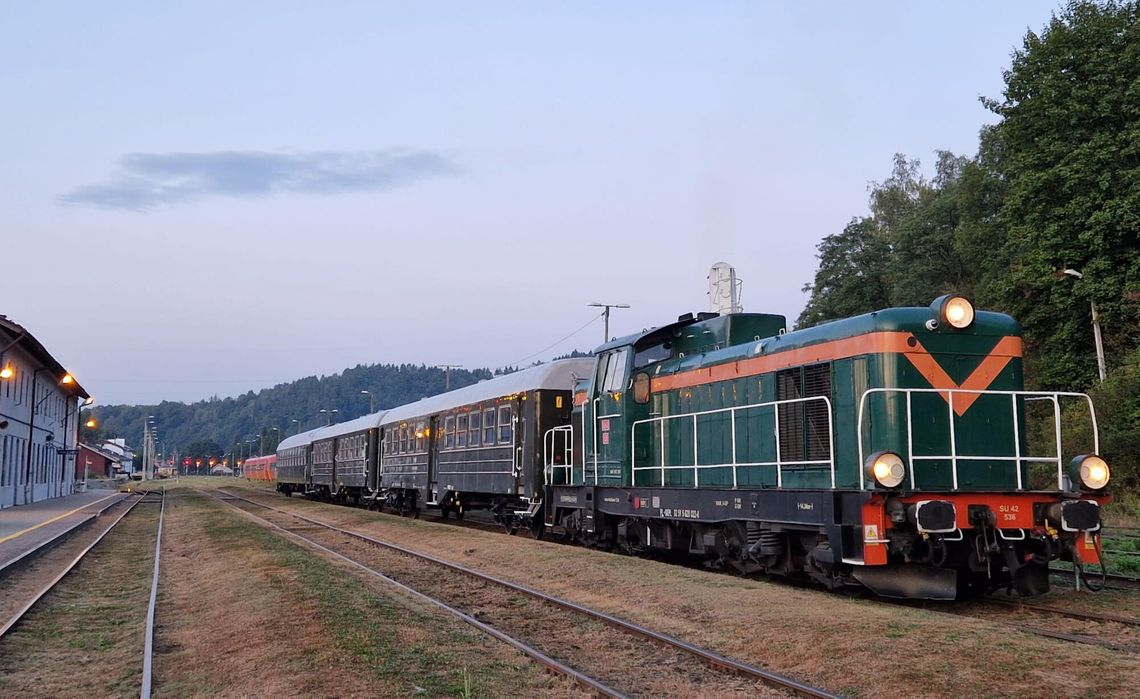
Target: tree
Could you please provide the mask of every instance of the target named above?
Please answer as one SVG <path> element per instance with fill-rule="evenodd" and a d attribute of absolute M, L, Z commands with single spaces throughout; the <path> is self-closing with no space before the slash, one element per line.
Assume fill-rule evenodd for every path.
<path fill-rule="evenodd" d="M 890 266 L 890 248 L 883 237 L 879 235 L 873 220 L 866 218 L 855 218 L 840 233 L 826 236 L 817 247 L 819 263 L 813 283 L 805 286 L 803 290 L 811 292 L 810 300 L 797 320 L 796 327 L 806 327 L 830 320 L 851 316 L 889 306 L 889 293 L 888 278 Z"/>
<path fill-rule="evenodd" d="M 1136 2 L 1071 2 L 1039 34 L 1029 31 L 1006 73 L 1002 100 L 985 100 L 986 106 L 1001 117 L 1001 122 L 983 133 L 983 151 L 990 153 L 1005 190 L 999 218 L 1006 233 L 1002 255 L 1009 263 L 1009 272 L 993 284 L 993 290 L 1023 325 L 1035 383 L 1046 388 L 1082 388 L 1093 383 L 1096 372 L 1089 304 L 1094 299 L 1102 313 L 1106 352 L 1111 367 L 1140 341 L 1140 33 Z M 1064 267 L 1079 269 L 1085 276 L 1079 281 L 1054 276 Z"/>

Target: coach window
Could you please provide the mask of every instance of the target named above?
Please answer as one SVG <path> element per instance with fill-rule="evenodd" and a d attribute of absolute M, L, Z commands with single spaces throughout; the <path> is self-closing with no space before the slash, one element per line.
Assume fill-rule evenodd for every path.
<path fill-rule="evenodd" d="M 419 421 L 416 426 L 416 451 L 421 453 L 424 449 L 425 439 L 425 421 Z"/>
<path fill-rule="evenodd" d="M 468 415 L 465 413 L 458 415 L 457 420 L 456 447 L 464 447 L 467 445 L 468 427 Z"/>
<path fill-rule="evenodd" d="M 495 441 L 496 424 L 495 409 L 490 407 L 483 412 L 483 440 L 485 445 L 493 445 Z"/>
<path fill-rule="evenodd" d="M 475 410 L 470 415 L 470 421 L 469 425 L 470 429 L 470 433 L 469 442 L 470 446 L 475 447 L 480 445 L 481 433 L 481 411 Z"/>
<path fill-rule="evenodd" d="M 512 413 L 510 404 L 499 407 L 499 442 L 504 444 L 512 442 L 513 433 L 511 419 Z"/>
<path fill-rule="evenodd" d="M 400 429 L 400 453 L 408 453 L 408 427 L 404 424 Z"/>
<path fill-rule="evenodd" d="M 445 418 L 444 425 L 444 448 L 450 448 L 454 446 L 455 423 L 455 419 L 452 415 Z"/>

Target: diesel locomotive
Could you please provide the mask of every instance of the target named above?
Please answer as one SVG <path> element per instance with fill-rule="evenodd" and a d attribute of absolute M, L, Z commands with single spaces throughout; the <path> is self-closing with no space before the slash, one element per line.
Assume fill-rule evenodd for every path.
<path fill-rule="evenodd" d="M 278 453 L 278 490 L 367 499 L 410 513 L 429 506 L 461 516 L 465 509 L 487 507 L 511 530 L 553 531 L 578 544 L 624 551 L 689 553 L 747 574 L 764 573 L 810 578 L 829 587 L 863 586 L 886 596 L 944 599 L 1008 587 L 1029 596 L 1048 590 L 1048 562 L 1070 560 L 1079 571 L 1100 561 L 1100 508 L 1108 499 L 1109 467 L 1099 455 L 1095 411 L 1086 394 L 1024 391 L 1020 328 L 1008 315 L 979 311 L 963 296 L 947 295 L 925 308 L 892 308 L 789 333 L 783 316 L 755 313 L 699 314 L 606 343 L 589 359 L 550 363 L 283 441 Z M 1091 422 L 1091 444 L 1077 444 L 1061 431 L 1075 413 Z M 339 478 L 340 439 L 357 445 L 344 459 L 351 478 Z"/>

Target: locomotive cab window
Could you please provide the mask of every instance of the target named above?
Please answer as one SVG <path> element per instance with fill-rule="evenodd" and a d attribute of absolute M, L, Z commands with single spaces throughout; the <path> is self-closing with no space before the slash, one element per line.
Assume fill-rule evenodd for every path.
<path fill-rule="evenodd" d="M 629 355 L 629 348 L 622 348 L 609 352 L 599 359 L 598 372 L 596 383 L 600 393 L 614 393 L 624 390 L 626 371 L 626 366 Z"/>

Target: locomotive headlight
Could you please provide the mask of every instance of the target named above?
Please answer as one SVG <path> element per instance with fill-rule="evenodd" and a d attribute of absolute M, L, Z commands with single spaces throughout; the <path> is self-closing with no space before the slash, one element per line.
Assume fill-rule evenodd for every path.
<path fill-rule="evenodd" d="M 865 465 L 868 476 L 874 480 L 877 484 L 885 488 L 895 488 L 903 482 L 906 470 L 904 462 L 900 455 L 887 451 L 882 451 L 871 455 L 867 460 Z"/>
<path fill-rule="evenodd" d="M 1107 485 L 1111 475 L 1109 466 L 1103 458 L 1094 454 L 1077 456 L 1070 464 L 1070 477 L 1074 480 L 1078 480 L 1087 490 L 1101 490 Z"/>
<path fill-rule="evenodd" d="M 952 294 L 943 296 L 936 300 L 933 305 L 937 311 L 940 322 L 947 324 L 951 327 L 959 330 L 968 328 L 975 320 L 975 310 L 971 302 L 962 296 Z"/>

